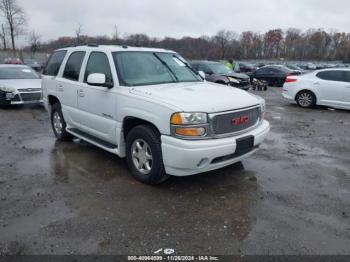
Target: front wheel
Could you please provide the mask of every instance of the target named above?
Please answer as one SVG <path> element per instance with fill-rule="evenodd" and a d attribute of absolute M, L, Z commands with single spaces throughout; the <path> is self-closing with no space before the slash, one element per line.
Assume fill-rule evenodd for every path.
<path fill-rule="evenodd" d="M 158 131 L 151 126 L 145 125 L 141 125 L 132 129 L 128 134 L 126 140 L 126 153 L 127 163 L 130 170 L 132 174 L 135 178 L 143 183 L 148 184 L 158 184 L 166 180 L 168 176 L 165 172 L 162 156 L 160 137 Z"/>
<path fill-rule="evenodd" d="M 51 109 L 51 123 L 53 131 L 57 139 L 63 141 L 68 141 L 72 140 L 73 136 L 66 131 L 66 123 L 63 116 L 60 104 L 57 103 L 53 105 Z"/>
<path fill-rule="evenodd" d="M 296 97 L 296 101 L 299 106 L 303 108 L 311 108 L 315 106 L 316 102 L 316 98 L 314 94 L 312 92 L 308 91 L 305 90 L 298 93 Z"/>

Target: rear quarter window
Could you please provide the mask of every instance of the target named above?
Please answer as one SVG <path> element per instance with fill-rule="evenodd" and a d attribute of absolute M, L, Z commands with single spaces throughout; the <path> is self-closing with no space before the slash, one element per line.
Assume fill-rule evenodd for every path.
<path fill-rule="evenodd" d="M 43 72 L 44 75 L 53 76 L 57 76 L 58 73 L 64 59 L 67 52 L 68 51 L 63 50 L 61 51 L 57 51 L 52 54 L 49 59 L 45 68 Z"/>

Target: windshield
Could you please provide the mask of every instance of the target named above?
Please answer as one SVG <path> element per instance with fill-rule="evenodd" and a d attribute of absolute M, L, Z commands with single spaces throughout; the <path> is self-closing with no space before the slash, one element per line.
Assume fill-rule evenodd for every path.
<path fill-rule="evenodd" d="M 223 75 L 231 73 L 232 71 L 229 69 L 224 65 L 220 63 L 209 63 L 207 64 L 212 71 L 216 74 Z"/>
<path fill-rule="evenodd" d="M 150 52 L 115 52 L 113 55 L 119 78 L 121 85 L 131 86 L 152 85 L 177 82 L 198 82 L 203 80 L 195 72 L 190 69 L 180 56 L 172 53 Z"/>
<path fill-rule="evenodd" d="M 0 79 L 39 79 L 39 77 L 32 69 L 24 67 L 3 67 L 1 68 L 0 69 Z"/>

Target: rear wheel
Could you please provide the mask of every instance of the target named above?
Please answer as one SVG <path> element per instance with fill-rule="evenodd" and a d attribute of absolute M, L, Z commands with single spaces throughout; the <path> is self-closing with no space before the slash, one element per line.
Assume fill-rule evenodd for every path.
<path fill-rule="evenodd" d="M 148 184 L 158 184 L 166 180 L 168 176 L 165 172 L 162 156 L 160 137 L 158 131 L 151 126 L 145 125 L 140 125 L 132 129 L 128 134 L 126 140 L 126 154 L 128 166 L 132 174 L 135 178 L 143 183 Z"/>
<path fill-rule="evenodd" d="M 314 94 L 311 92 L 306 90 L 298 93 L 296 97 L 296 101 L 299 106 L 305 108 L 311 108 L 315 106 L 316 104 L 316 98 Z"/>
<path fill-rule="evenodd" d="M 61 106 L 59 103 L 57 103 L 53 105 L 51 109 L 51 122 L 53 131 L 57 139 L 63 141 L 68 141 L 72 140 L 73 136 L 66 131 L 66 126 L 67 126 L 62 113 Z"/>

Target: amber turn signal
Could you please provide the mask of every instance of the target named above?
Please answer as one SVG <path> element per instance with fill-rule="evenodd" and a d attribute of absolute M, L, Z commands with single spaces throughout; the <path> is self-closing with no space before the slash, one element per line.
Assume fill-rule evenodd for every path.
<path fill-rule="evenodd" d="M 205 128 L 201 127 L 202 128 L 188 128 L 178 127 L 180 128 L 175 128 L 175 132 L 177 135 L 184 136 L 189 136 L 193 137 L 198 136 L 204 136 L 206 132 Z"/>

